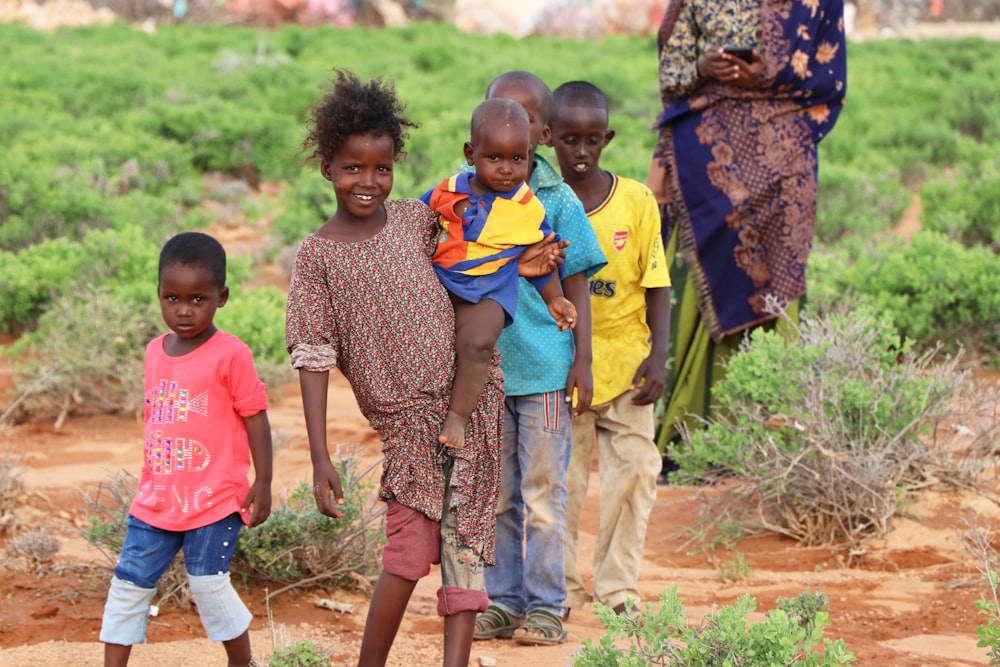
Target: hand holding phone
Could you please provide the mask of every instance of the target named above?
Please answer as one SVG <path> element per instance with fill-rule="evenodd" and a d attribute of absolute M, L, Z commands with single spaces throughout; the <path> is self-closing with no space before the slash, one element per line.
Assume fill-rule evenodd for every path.
<path fill-rule="evenodd" d="M 746 47 L 724 47 L 723 51 L 728 54 L 738 58 L 749 64 L 753 62 L 753 49 Z"/>

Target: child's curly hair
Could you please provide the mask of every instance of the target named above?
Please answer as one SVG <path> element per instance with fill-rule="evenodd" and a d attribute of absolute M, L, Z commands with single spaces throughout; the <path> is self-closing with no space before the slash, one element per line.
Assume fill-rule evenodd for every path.
<path fill-rule="evenodd" d="M 374 78 L 367 83 L 363 82 L 349 69 L 335 69 L 336 77 L 333 81 L 333 89 L 321 100 L 310 108 L 311 117 L 307 124 L 308 134 L 303 143 L 303 151 L 308 154 L 307 160 L 331 160 L 349 135 L 363 133 L 387 134 L 392 138 L 394 146 L 394 160 L 399 161 L 405 156 L 404 143 L 408 135 L 407 128 L 420 127 L 403 115 L 404 108 L 397 96 L 393 85 L 379 77 Z"/>

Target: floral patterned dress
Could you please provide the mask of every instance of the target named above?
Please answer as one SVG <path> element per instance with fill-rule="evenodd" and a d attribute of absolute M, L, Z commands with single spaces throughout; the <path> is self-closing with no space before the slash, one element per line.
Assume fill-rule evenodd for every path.
<path fill-rule="evenodd" d="M 287 306 L 286 343 L 294 367 L 319 372 L 337 367 L 350 383 L 360 409 L 382 440 L 384 459 L 380 498 L 395 500 L 440 522 L 445 494 L 445 455 L 439 452 L 438 436 L 448 409 L 455 364 L 454 312 L 446 291 L 436 276 L 431 262 L 437 231 L 435 214 L 419 200 L 386 201 L 387 223 L 376 236 L 360 242 L 338 242 L 312 234 L 304 239 L 296 256 Z M 481 399 L 467 426 L 465 448 L 447 451 L 453 460 L 450 478 L 452 511 L 456 512 L 459 534 L 465 545 L 481 552 L 486 563 L 494 564 L 495 511 L 499 487 L 504 394 L 498 356 L 495 352 Z"/>

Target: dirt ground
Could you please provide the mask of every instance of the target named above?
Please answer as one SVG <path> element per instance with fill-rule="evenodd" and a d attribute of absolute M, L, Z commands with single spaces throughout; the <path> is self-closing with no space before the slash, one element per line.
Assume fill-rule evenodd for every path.
<path fill-rule="evenodd" d="M 691 622 L 747 593 L 757 598 L 756 621 L 782 597 L 792 597 L 805 590 L 822 590 L 831 599 L 831 622 L 825 636 L 844 639 L 862 666 L 964 667 L 989 664 L 984 650 L 977 647 L 976 628 L 982 621 L 974 602 L 987 591 L 983 579 L 960 540 L 961 520 L 973 511 L 996 518 L 997 506 L 975 494 L 930 488 L 895 523 L 890 535 L 872 546 L 861 567 L 848 568 L 829 550 L 801 548 L 789 540 L 772 535 L 745 538 L 733 552 L 704 550 L 705 544 L 691 539 L 699 508 L 693 489 L 661 486 L 643 552 L 641 590 L 644 602 L 655 602 L 662 591 L 676 584 Z M 81 495 L 122 468 L 138 473 L 141 454 L 141 426 L 132 419 L 106 417 L 70 418 L 58 432 L 49 424 L 26 424 L 0 433 L 0 443 L 26 453 L 22 477 L 29 489 L 21 512 L 31 527 L 43 526 L 63 544 L 52 569 L 40 574 L 0 568 L 0 664 L 9 667 L 61 667 L 68 664 L 101 664 L 102 649 L 97 639 L 108 577 L 103 556 L 80 536 L 89 519 Z M 270 602 L 273 621 L 292 643 L 305 639 L 334 647 L 332 665 L 354 664 L 369 600 L 361 594 L 334 590 L 316 590 L 299 594 L 286 592 Z M 149 624 L 149 643 L 134 648 L 132 664 L 136 666 L 222 664 L 223 651 L 205 639 L 196 613 L 164 608 Z M 297 383 L 281 386 L 282 397 L 270 410 L 271 424 L 281 445 L 276 452 L 274 490 L 279 493 L 312 478 Z M 395 666 L 440 664 L 442 623 L 435 613 L 436 571 L 418 585 L 388 664 Z M 583 637 L 599 638 L 604 630 L 589 608 L 572 614 L 567 622 L 569 641 L 557 647 L 523 647 L 504 639 L 474 643 L 471 665 L 480 665 L 484 655 L 503 667 L 530 664 L 569 665 Z M 330 394 L 331 442 L 360 445 L 365 458 L 377 459 L 379 443 L 358 411 L 345 380 L 334 375 Z M 264 605 L 264 590 L 252 589 L 243 593 L 255 616 L 250 632 L 257 656 L 267 658 L 273 645 Z M 596 470 L 586 502 L 581 538 L 581 563 L 588 574 L 598 510 Z M 315 606 L 318 597 L 356 604 L 353 613 L 340 614 Z M 722 576 L 739 553 L 747 564 L 745 577 L 726 581 Z M 0 389 L 10 387 L 9 370 L 0 372 Z"/>

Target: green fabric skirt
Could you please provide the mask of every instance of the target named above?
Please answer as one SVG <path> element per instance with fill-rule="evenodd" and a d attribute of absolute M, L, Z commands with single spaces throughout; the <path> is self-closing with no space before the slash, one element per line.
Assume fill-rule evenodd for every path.
<path fill-rule="evenodd" d="M 688 278 L 688 269 L 677 250 L 677 227 L 675 226 L 666 249 L 666 256 L 672 259 L 670 269 L 672 302 L 671 307 L 671 328 L 664 394 L 657 406 L 657 445 L 662 454 L 670 441 L 679 438 L 678 424 L 684 424 L 690 431 L 699 428 L 720 406 L 713 404 L 712 387 L 725 377 L 725 366 L 729 358 L 738 350 L 743 339 L 751 330 L 730 335 L 717 343 L 713 341 L 702 319 L 694 286 Z M 776 329 L 786 335 L 795 335 L 792 328 L 783 318 L 759 325 L 766 329 Z M 785 311 L 794 323 L 798 323 L 799 299 L 795 299 Z"/>

